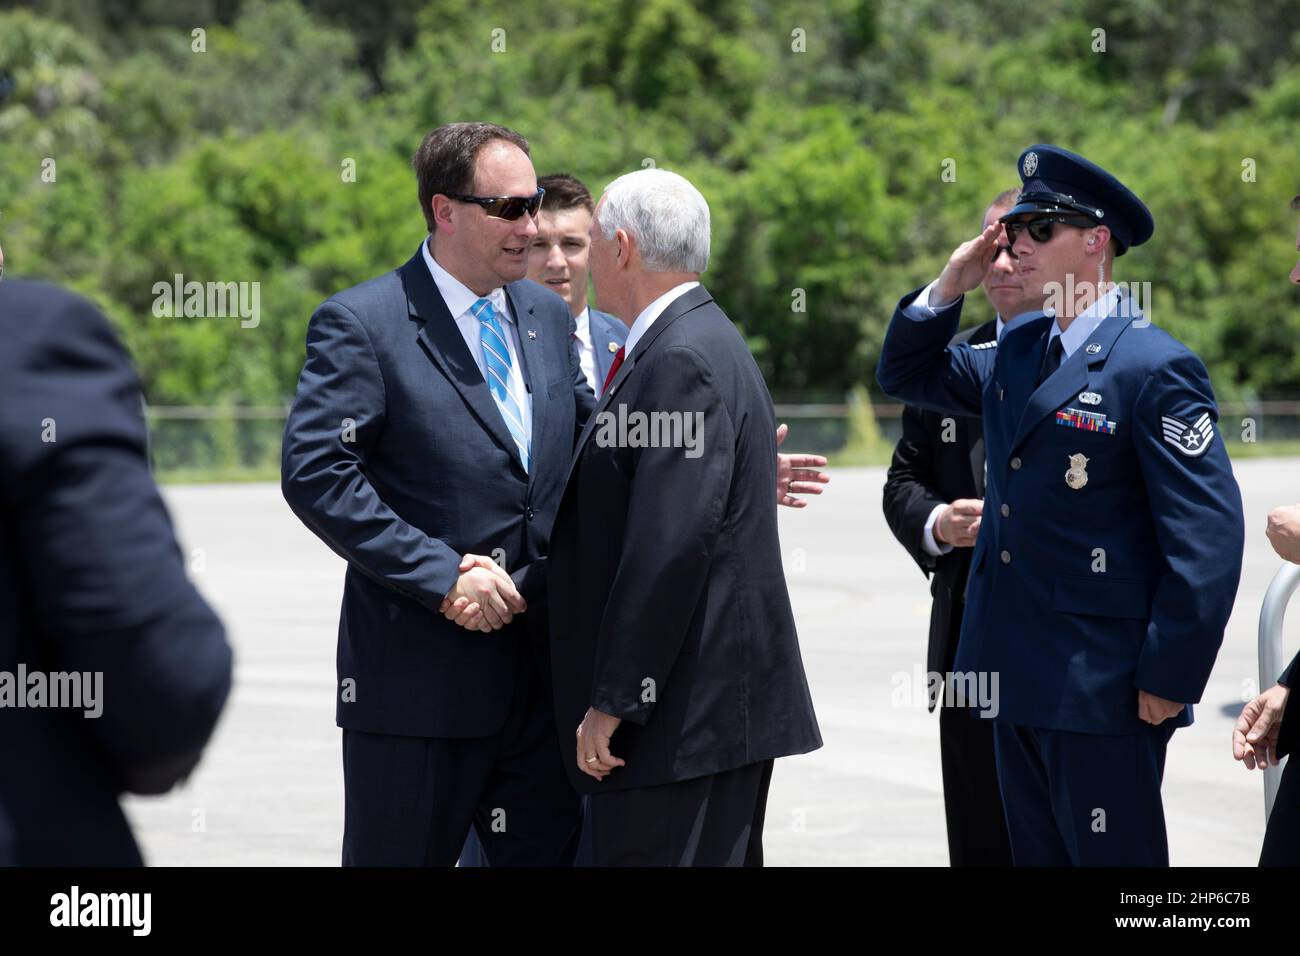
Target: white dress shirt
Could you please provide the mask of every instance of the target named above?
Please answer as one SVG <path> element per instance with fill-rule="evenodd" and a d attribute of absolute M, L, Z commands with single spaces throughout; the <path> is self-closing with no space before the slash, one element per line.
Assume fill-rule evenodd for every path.
<path fill-rule="evenodd" d="M 623 347 L 625 360 L 631 355 L 636 345 L 666 308 L 677 298 L 701 284 L 697 281 L 687 281 L 672 288 L 653 301 L 639 314 L 631 327 Z"/>
<path fill-rule="evenodd" d="M 1096 301 L 1070 324 L 1065 332 L 1061 332 L 1058 323 L 1054 321 L 1049 334 L 1048 348 L 1053 337 L 1061 336 L 1063 352 L 1062 363 L 1077 350 L 1113 310 L 1118 301 L 1120 292 L 1113 286 L 1107 295 Z M 923 319 L 933 317 L 939 311 L 950 307 L 961 298 L 936 306 L 931 301 L 931 294 L 937 279 L 925 287 L 904 311 L 910 318 Z M 922 545 L 925 552 L 934 556 L 946 554 L 954 548 L 951 544 L 941 543 L 935 539 L 933 531 L 935 523 L 947 505 L 942 503 L 933 508 L 922 531 Z M 996 334 L 999 340 L 1007 324 L 998 314 Z M 1021 315 L 1034 314 L 1027 312 L 1013 317 L 1012 322 Z"/>
<path fill-rule="evenodd" d="M 481 321 L 472 313 L 472 307 L 480 297 L 452 275 L 433 258 L 427 241 L 421 245 L 424 259 L 438 289 L 485 381 L 487 373 L 481 341 Z M 510 389 L 520 407 L 521 421 L 529 446 L 532 438 L 532 396 L 525 386 L 519 355 L 518 332 L 503 289 L 499 286 L 484 297 L 490 300 L 504 332 L 510 361 Z"/>
<path fill-rule="evenodd" d="M 575 317 L 578 351 L 581 369 L 593 393 L 599 396 L 602 383 L 596 381 L 596 373 L 594 341 L 590 327 L 590 313 L 588 307 L 584 307 L 581 313 Z"/>

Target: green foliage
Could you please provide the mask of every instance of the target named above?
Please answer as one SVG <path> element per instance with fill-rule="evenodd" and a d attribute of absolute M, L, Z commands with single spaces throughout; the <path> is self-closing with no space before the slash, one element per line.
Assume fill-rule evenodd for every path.
<path fill-rule="evenodd" d="M 854 388 L 875 391 L 873 371 L 887 320 L 899 295 L 934 278 L 954 245 L 974 234 L 988 199 L 1016 183 L 1014 159 L 1029 142 L 1057 142 L 1114 169 L 1154 210 L 1156 238 L 1117 262 L 1116 279 L 1151 283 L 1151 317 L 1203 355 L 1222 399 L 1300 394 L 1300 308 L 1286 276 L 1294 259 L 1295 215 L 1286 204 L 1300 188 L 1300 8 L 1293 2 L 1055 0 L 954 3 L 949 0 L 717 0 L 608 0 L 540 5 L 471 0 L 300 0 L 49 0 L 0 14 L 0 230 L 8 272 L 58 280 L 100 301 L 121 329 L 154 405 L 281 405 L 293 392 L 309 313 L 327 295 L 401 264 L 425 235 L 408 160 L 425 131 L 447 121 L 489 118 L 528 136 L 538 172 L 571 171 L 598 192 L 612 177 L 650 163 L 682 172 L 699 185 L 714 213 L 713 257 L 706 281 L 743 330 L 777 398 L 839 401 Z M 154 285 L 184 280 L 260 283 L 260 322 L 187 317 L 156 309 Z M 220 468 L 245 454 L 243 437 L 208 429 L 203 459 Z M 968 320 L 988 318 L 988 305 L 972 295 Z M 206 52 L 195 51 L 192 30 L 204 29 Z"/>

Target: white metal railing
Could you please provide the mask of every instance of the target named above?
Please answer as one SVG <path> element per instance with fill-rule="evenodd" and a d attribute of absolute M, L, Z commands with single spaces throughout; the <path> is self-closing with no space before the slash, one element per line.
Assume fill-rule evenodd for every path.
<path fill-rule="evenodd" d="M 1261 607 L 1258 632 L 1259 684 L 1261 692 L 1275 685 L 1284 665 L 1282 643 L 1284 618 L 1288 603 L 1300 585 L 1300 565 L 1287 562 L 1274 576 L 1268 588 Z M 1282 768 L 1274 764 L 1264 769 L 1265 795 L 1265 820 L 1270 815 L 1278 790 Z M 1289 703 L 1288 710 L 1300 710 L 1300 701 Z M 1300 713 L 1290 715 L 1291 720 L 1300 719 Z"/>

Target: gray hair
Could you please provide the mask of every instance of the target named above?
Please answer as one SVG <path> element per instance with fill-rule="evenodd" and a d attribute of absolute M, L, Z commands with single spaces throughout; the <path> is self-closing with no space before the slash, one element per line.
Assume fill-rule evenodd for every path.
<path fill-rule="evenodd" d="M 647 269 L 653 272 L 702 273 L 707 267 L 710 248 L 710 215 L 707 203 L 698 190 L 682 176 L 666 170 L 647 168 L 620 176 L 606 187 L 597 215 L 601 232 L 606 239 L 612 239 L 619 228 L 634 239 Z"/>

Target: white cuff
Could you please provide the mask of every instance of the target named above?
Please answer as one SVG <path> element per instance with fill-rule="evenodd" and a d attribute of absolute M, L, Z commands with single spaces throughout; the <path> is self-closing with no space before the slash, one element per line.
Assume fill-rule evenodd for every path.
<path fill-rule="evenodd" d="M 961 300 L 961 295 L 950 302 L 936 305 L 932 300 L 932 292 L 938 280 L 936 279 L 926 286 L 903 311 L 906 316 L 915 320 L 922 320 L 932 318 L 939 312 L 951 307 Z"/>
<path fill-rule="evenodd" d="M 939 542 L 934 538 L 933 527 L 939 516 L 948 505 L 940 504 L 935 507 L 930 514 L 923 529 L 922 540 L 922 547 L 926 553 L 936 557 L 948 553 L 953 550 L 953 545 Z"/>

